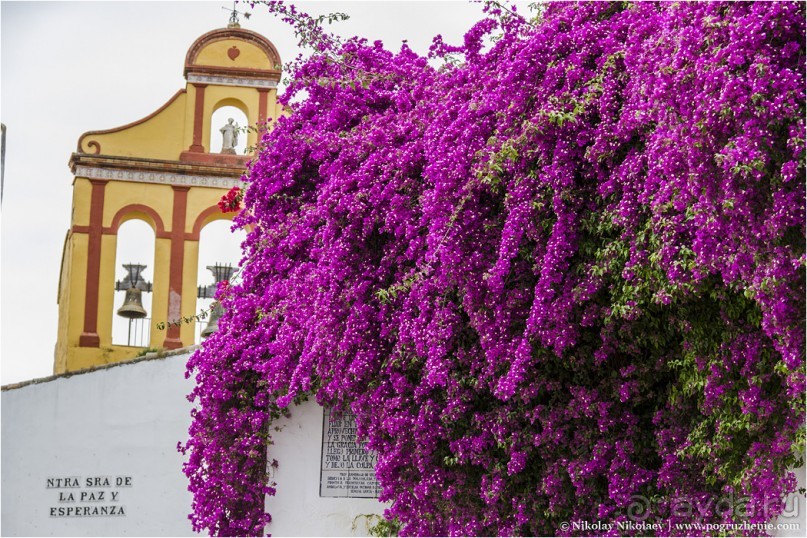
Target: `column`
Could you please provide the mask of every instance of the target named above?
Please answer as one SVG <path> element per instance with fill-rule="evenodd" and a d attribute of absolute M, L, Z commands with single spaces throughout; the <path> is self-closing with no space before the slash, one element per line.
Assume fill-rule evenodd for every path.
<path fill-rule="evenodd" d="M 195 153 L 204 153 L 204 147 L 202 142 L 204 118 L 204 101 L 206 84 L 193 84 L 195 91 L 195 106 L 193 124 L 193 141 L 188 151 Z"/>
<path fill-rule="evenodd" d="M 104 198 L 107 180 L 90 179 L 91 185 L 90 219 L 88 233 L 88 244 L 84 315 L 84 327 L 79 339 L 79 347 L 99 347 L 100 339 L 97 330 L 97 325 L 99 301 L 100 267 L 101 261 L 102 237 Z"/>
<path fill-rule="evenodd" d="M 181 319 L 183 314 L 181 310 L 184 256 L 185 228 L 187 208 L 187 198 L 190 187 L 180 186 L 172 186 L 173 194 L 172 226 L 170 236 L 171 243 L 169 269 L 169 290 L 167 314 L 167 320 L 171 322 Z M 167 330 L 166 338 L 162 346 L 169 349 L 184 347 L 180 337 L 180 327 L 172 324 Z"/>

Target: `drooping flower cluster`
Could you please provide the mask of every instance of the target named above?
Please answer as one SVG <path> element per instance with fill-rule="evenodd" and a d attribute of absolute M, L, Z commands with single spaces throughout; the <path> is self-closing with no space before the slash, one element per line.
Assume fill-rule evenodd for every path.
<path fill-rule="evenodd" d="M 217 204 L 221 211 L 225 213 L 238 211 L 242 208 L 240 204 L 243 197 L 243 192 L 241 188 L 237 186 L 233 186 L 225 195 L 224 194 Z"/>
<path fill-rule="evenodd" d="M 404 46 L 396 53 L 362 40 L 325 41 L 313 56 L 297 66 L 285 100 L 301 99 L 262 141 L 265 148 L 253 163 L 238 224 L 249 227 L 242 281 L 229 288 L 218 330 L 187 365 L 197 383 L 186 469 L 194 496 L 193 526 L 222 535 L 259 533 L 268 520 L 262 498 L 275 492 L 266 475 L 269 423 L 298 398 L 313 394 L 321 404 L 355 411 L 360 436 L 378 455 L 377 473 L 389 511 L 407 535 L 553 535 L 573 532 L 561 522 L 657 522 L 666 534 L 691 534 L 698 529 L 676 530 L 677 523 L 765 522 L 779 514 L 796 483 L 790 470 L 803 449 L 805 266 L 805 11 L 802 3 L 596 3 L 553 3 L 530 25 L 511 15 L 485 19 L 469 31 L 461 48 L 435 41 L 430 62 Z M 434 66 L 449 55 L 462 54 L 462 61 Z"/>

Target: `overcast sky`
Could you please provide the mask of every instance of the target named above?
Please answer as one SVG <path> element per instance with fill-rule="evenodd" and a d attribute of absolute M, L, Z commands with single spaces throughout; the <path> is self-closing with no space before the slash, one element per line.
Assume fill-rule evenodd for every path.
<path fill-rule="evenodd" d="M 226 26 L 229 14 L 221 7 L 233 5 L 229 2 L 1 2 L 0 7 L 0 112 L 7 128 L 4 185 L 0 230 L 0 352 L 0 383 L 4 384 L 51 375 L 57 326 L 57 291 L 63 243 L 70 221 L 72 176 L 67 163 L 81 133 L 111 128 L 133 122 L 155 111 L 186 83 L 181 73 L 187 48 L 200 36 L 210 30 Z M 332 27 L 341 35 L 380 39 L 390 48 L 398 49 L 404 38 L 414 50 L 425 54 L 433 36 L 441 33 L 449 43 L 460 43 L 463 33 L 481 16 L 482 4 L 459 1 L 295 2 L 303 10 L 313 14 L 342 11 L 352 18 Z M 251 18 L 241 25 L 264 35 L 274 43 L 284 61 L 290 61 L 298 54 L 292 30 L 266 12 L 265 8 L 257 5 Z M 123 278 L 123 270 L 118 266 L 116 277 Z M 148 252 L 152 245 L 137 245 Z M 142 261 L 136 252 L 131 261 Z"/>

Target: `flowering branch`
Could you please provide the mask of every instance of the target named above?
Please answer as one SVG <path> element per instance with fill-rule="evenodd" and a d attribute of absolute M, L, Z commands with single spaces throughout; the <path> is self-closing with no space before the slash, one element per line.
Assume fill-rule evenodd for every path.
<path fill-rule="evenodd" d="M 466 33 L 462 47 L 450 47 L 436 38 L 431 56 L 461 55 L 463 62 L 437 69 L 405 46 L 396 53 L 358 39 L 334 40 L 320 34 L 324 22 L 272 4 L 316 51 L 296 65 L 285 100 L 299 96 L 293 112 L 265 135 L 242 195 L 230 194 L 223 206 L 243 205 L 234 222 L 250 229 L 240 282 L 231 285 L 220 327 L 190 359 L 187 374 L 195 377 L 193 426 L 183 449 L 194 499 L 193 528 L 217 534 L 259 534 L 269 520 L 263 497 L 275 494 L 267 463 L 270 425 L 281 412 L 305 396 L 356 413 L 359 437 L 379 455 L 376 469 L 389 519 L 406 535 L 559 535 L 572 523 L 644 521 L 670 530 L 685 524 L 762 524 L 782 513 L 804 445 L 805 339 L 805 6 L 798 2 L 681 3 L 549 3 L 540 19 L 527 25 L 508 13 L 480 21 Z M 725 495 L 744 500 L 741 511 L 721 509 Z M 673 510 L 682 500 L 699 511 Z"/>

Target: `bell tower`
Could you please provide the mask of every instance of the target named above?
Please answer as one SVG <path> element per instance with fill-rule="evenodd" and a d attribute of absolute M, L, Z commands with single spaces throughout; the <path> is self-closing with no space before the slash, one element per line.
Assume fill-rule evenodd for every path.
<path fill-rule="evenodd" d="M 194 326 L 187 324 L 157 331 L 157 324 L 195 313 L 197 290 L 197 275 L 200 233 L 203 227 L 214 220 L 231 218 L 231 214 L 222 213 L 217 204 L 226 190 L 238 185 L 250 155 L 238 155 L 235 148 L 237 138 L 246 136 L 246 146 L 255 147 L 258 136 L 254 130 L 244 134 L 232 120 L 213 125 L 214 113 L 223 107 L 236 107 L 253 127 L 277 118 L 283 111 L 275 100 L 282 62 L 274 45 L 261 34 L 233 25 L 204 34 L 193 43 L 187 53 L 184 67 L 185 85 L 160 108 L 145 118 L 120 127 L 83 133 L 68 163 L 74 176 L 71 225 L 65 237 L 58 294 L 59 320 L 53 373 L 60 373 L 132 359 L 145 347 L 174 349 L 194 344 Z M 154 259 L 143 262 L 151 267 L 154 282 L 115 282 L 117 237 L 121 224 L 132 219 L 144 220 L 154 232 Z M 112 320 L 121 305 L 114 305 L 114 291 L 122 287 L 153 295 L 147 342 L 140 347 L 112 344 Z M 123 308 L 126 317 L 143 317 L 137 308 Z M 222 139 L 222 148 L 211 152 L 211 138 Z"/>

